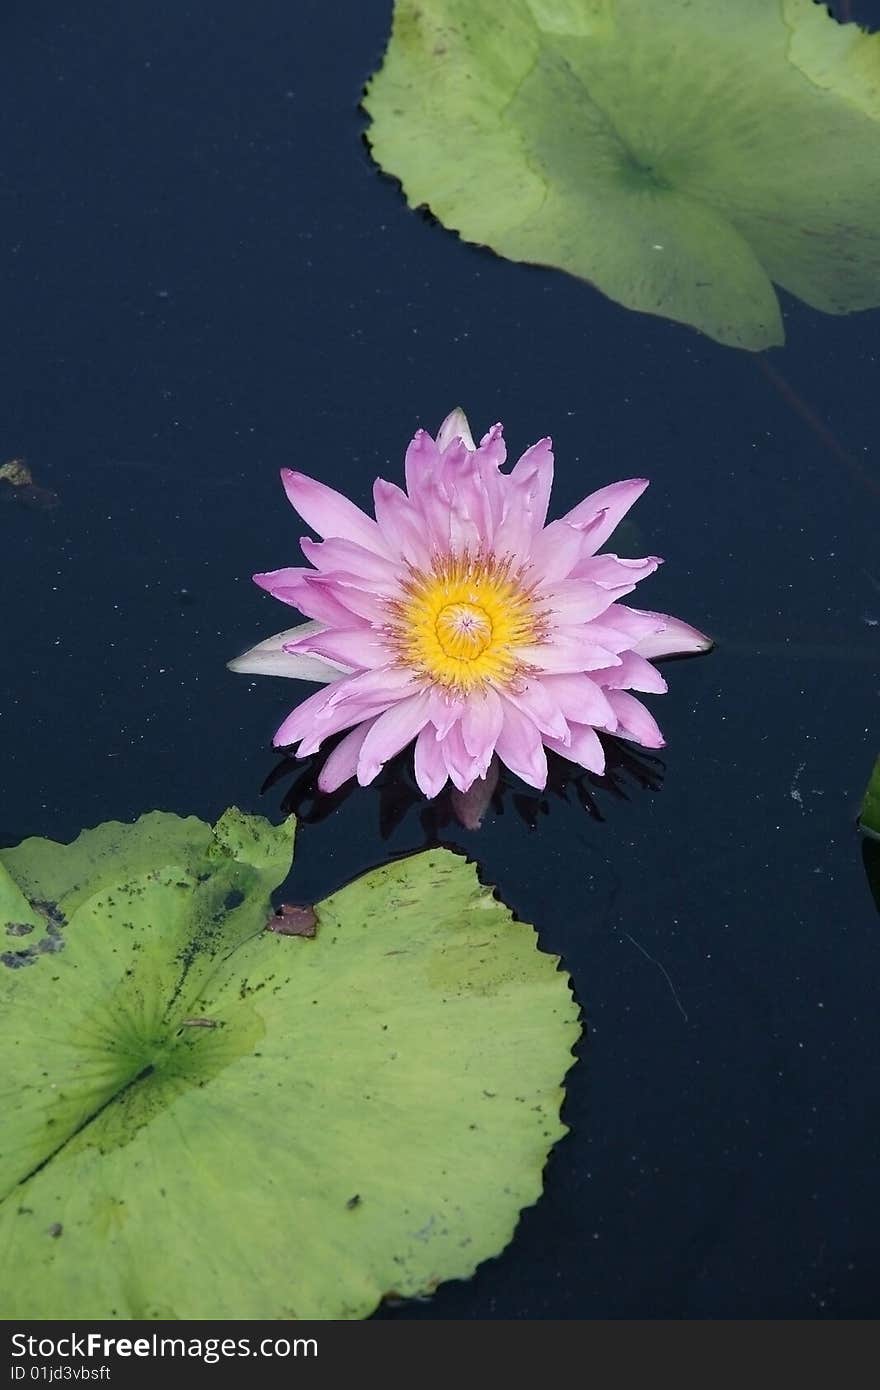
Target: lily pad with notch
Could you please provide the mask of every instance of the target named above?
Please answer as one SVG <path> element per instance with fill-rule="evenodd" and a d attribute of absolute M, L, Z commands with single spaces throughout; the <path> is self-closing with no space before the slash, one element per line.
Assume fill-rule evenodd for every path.
<path fill-rule="evenodd" d="M 348 1318 L 368 1316 L 385 1294 L 424 1295 L 446 1278 L 463 1278 L 510 1241 L 521 1209 L 539 1198 L 547 1152 L 565 1130 L 558 1111 L 580 1024 L 567 977 L 460 856 L 437 849 L 380 867 L 316 905 L 319 928 L 313 937 L 268 930 L 270 894 L 289 874 L 294 821 L 277 826 L 232 809 L 214 826 L 156 811 L 132 825 L 106 824 L 66 845 L 34 839 L 0 853 L 0 936 L 18 950 L 62 934 L 63 948 L 37 951 L 25 969 L 0 965 L 3 1130 L 0 1145 L 0 1290 L 6 1317 L 31 1319 Z M 32 928 L 20 936 L 6 934 L 9 924 Z"/>
<path fill-rule="evenodd" d="M 815 0 L 504 0 L 395 0 L 392 33 L 382 68 L 367 87 L 368 141 L 379 166 L 400 180 L 412 207 L 427 206 L 446 227 L 511 259 L 557 267 L 588 281 L 624 306 L 692 325 L 722 343 L 756 351 L 783 342 L 784 330 L 773 282 L 820 310 L 836 314 L 880 305 L 880 37 L 838 22 Z"/>

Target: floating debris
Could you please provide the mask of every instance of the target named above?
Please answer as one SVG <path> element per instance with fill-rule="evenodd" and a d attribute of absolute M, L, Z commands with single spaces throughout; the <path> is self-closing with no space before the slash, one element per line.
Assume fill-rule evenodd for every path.
<path fill-rule="evenodd" d="M 60 505 L 60 499 L 57 493 L 34 483 L 31 472 L 24 459 L 15 458 L 0 466 L 0 500 L 11 501 L 36 510 L 51 510 Z"/>
<path fill-rule="evenodd" d="M 310 906 L 299 906 L 282 903 L 266 922 L 266 929 L 278 934 L 313 938 L 316 934 L 318 921 L 314 908 Z"/>

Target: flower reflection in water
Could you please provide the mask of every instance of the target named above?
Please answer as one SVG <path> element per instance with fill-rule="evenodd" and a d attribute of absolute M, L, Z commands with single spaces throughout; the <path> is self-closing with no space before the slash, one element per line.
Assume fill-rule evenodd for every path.
<path fill-rule="evenodd" d="M 659 756 L 606 737 L 606 770 L 602 776 L 583 770 L 559 755 L 548 756 L 548 780 L 544 791 L 530 789 L 497 761 L 494 765 L 497 777 L 484 809 L 466 801 L 451 786 L 427 803 L 414 778 L 411 757 L 404 751 L 388 762 L 375 783 L 372 795 L 351 781 L 330 795 L 319 790 L 318 778 L 324 755 L 318 754 L 305 761 L 286 756 L 271 771 L 261 789 L 264 793 L 292 779 L 281 801 L 281 812 L 296 815 L 305 824 L 317 824 L 333 814 L 353 795 L 377 805 L 379 835 L 387 841 L 415 810 L 427 844 L 437 843 L 448 828 L 477 832 L 486 822 L 511 812 L 532 829 L 561 805 L 578 806 L 595 822 L 604 822 L 609 799 L 626 800 L 643 791 L 657 792 L 662 785 L 665 765 Z"/>

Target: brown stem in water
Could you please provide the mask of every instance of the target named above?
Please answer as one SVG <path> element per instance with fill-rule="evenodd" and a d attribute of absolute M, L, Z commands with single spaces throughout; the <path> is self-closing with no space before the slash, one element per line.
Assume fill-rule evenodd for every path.
<path fill-rule="evenodd" d="M 757 356 L 755 360 L 760 369 L 783 398 L 802 419 L 834 457 L 844 464 L 853 476 L 876 496 L 880 496 L 880 479 L 844 448 L 831 431 L 777 369 L 770 364 L 764 356 Z"/>

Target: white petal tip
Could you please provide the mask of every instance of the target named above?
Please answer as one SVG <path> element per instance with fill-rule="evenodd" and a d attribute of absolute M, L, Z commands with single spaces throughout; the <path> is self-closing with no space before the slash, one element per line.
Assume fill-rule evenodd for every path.
<path fill-rule="evenodd" d="M 436 443 L 441 452 L 456 439 L 460 439 L 467 449 L 473 452 L 476 448 L 466 415 L 460 407 L 456 407 L 446 418 L 441 425 L 436 438 Z"/>
<path fill-rule="evenodd" d="M 705 654 L 716 646 L 714 639 L 685 623 L 668 615 L 657 614 L 658 626 L 656 631 L 640 639 L 634 644 L 633 649 L 636 653 L 652 661 L 673 657 Z"/>
<path fill-rule="evenodd" d="M 309 622 L 275 635 L 226 663 L 228 669 L 234 672 L 255 675 L 272 675 L 326 684 L 336 680 L 342 675 L 350 674 L 350 668 L 326 658 L 285 650 L 285 645 L 324 629 L 323 624 Z"/>
<path fill-rule="evenodd" d="M 680 655 L 701 654 L 712 650 L 716 644 L 713 638 L 695 629 L 689 629 L 678 644 L 675 654 Z"/>

